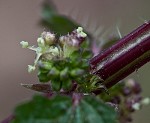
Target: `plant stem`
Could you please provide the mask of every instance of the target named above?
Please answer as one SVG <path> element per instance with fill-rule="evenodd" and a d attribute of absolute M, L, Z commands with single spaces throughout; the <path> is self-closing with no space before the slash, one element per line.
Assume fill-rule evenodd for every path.
<path fill-rule="evenodd" d="M 109 88 L 116 84 L 116 83 L 124 78 L 136 70 L 137 70 L 142 66 L 148 62 L 150 61 L 150 21 L 146 23 L 145 23 L 123 38 L 114 45 L 108 49 L 102 52 L 90 60 L 91 72 L 92 74 L 96 74 L 97 75 L 102 79 L 104 80 L 104 85 L 108 88 Z"/>
<path fill-rule="evenodd" d="M 1 123 L 9 123 L 16 117 L 14 115 L 10 115 L 10 116 L 5 119 L 6 120 L 1 121 Z"/>

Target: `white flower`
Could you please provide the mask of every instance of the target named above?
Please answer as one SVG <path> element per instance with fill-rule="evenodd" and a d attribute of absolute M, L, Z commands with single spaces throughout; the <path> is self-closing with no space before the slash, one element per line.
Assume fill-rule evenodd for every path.
<path fill-rule="evenodd" d="M 29 46 L 28 42 L 24 41 L 21 41 L 20 43 L 22 47 L 23 48 L 27 48 Z"/>
<path fill-rule="evenodd" d="M 77 32 L 78 33 L 78 37 L 83 37 L 84 39 L 87 35 L 87 34 L 83 32 L 83 28 L 82 27 L 78 27 Z"/>
<path fill-rule="evenodd" d="M 28 66 L 28 72 L 30 73 L 34 71 L 36 69 L 35 66 L 29 65 Z"/>
<path fill-rule="evenodd" d="M 37 39 L 38 46 L 40 47 L 44 47 L 45 46 L 45 42 L 43 38 L 41 37 Z"/>
<path fill-rule="evenodd" d="M 56 47 L 50 47 L 50 52 L 51 52 L 53 56 L 58 56 L 59 54 L 59 49 Z"/>

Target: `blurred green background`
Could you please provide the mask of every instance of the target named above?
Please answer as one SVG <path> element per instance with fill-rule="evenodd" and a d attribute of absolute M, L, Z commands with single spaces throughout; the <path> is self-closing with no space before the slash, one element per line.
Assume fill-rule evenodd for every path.
<path fill-rule="evenodd" d="M 37 38 L 44 29 L 44 27 L 39 26 L 39 22 L 41 18 L 41 14 L 42 4 L 43 0 L 34 0 L 30 1 L 18 0 L 0 0 L 0 120 L 4 119 L 8 115 L 13 111 L 15 105 L 31 98 L 31 97 L 35 92 L 26 89 L 20 86 L 20 83 L 34 83 L 38 81 L 36 73 L 30 74 L 27 73 L 27 65 L 33 63 L 34 53 L 28 50 L 22 49 L 18 42 L 24 40 L 29 41 L 30 44 L 35 44 Z M 150 0 L 73 0 L 53 0 L 60 14 L 68 16 L 85 27 L 90 33 L 94 33 L 96 27 L 103 27 L 103 31 L 107 32 L 107 36 L 111 36 L 112 32 L 116 34 L 116 25 L 118 25 L 120 29 L 122 35 L 125 35 L 140 25 L 146 20 L 150 19 L 149 9 Z M 136 72 L 129 76 L 134 78 L 141 83 L 143 90 L 143 96 L 150 96 L 149 84 L 150 78 L 149 74 L 150 72 L 150 62 Z M 149 123 L 150 119 L 149 115 L 150 113 L 150 106 L 146 106 L 140 111 L 136 112 L 134 116 L 134 123 L 139 123 L 143 122 L 145 123 Z M 96 36 L 98 40 L 100 36 Z"/>

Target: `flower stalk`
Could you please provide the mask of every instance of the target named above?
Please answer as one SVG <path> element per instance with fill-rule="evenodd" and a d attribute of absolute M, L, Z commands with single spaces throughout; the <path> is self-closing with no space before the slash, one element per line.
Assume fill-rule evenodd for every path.
<path fill-rule="evenodd" d="M 99 54 L 91 59 L 90 61 L 91 73 L 94 74 L 98 75 L 100 78 L 104 80 L 104 82 L 103 82 L 106 87 L 109 88 L 116 84 L 116 83 L 124 78 L 133 72 L 137 70 L 142 66 L 148 62 L 150 61 L 150 21 L 145 23 L 123 38 L 114 45 L 108 49 L 104 51 L 103 51 Z"/>

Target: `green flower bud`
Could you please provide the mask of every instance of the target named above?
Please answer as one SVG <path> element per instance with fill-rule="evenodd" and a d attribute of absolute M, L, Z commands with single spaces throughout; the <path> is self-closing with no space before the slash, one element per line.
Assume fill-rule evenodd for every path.
<path fill-rule="evenodd" d="M 48 70 L 50 70 L 52 68 L 53 64 L 50 62 L 45 62 L 40 60 L 39 62 L 38 60 L 38 67 Z"/>
<path fill-rule="evenodd" d="M 60 73 L 60 79 L 63 79 L 61 80 L 68 78 L 68 68 L 63 69 Z"/>
<path fill-rule="evenodd" d="M 49 71 L 48 76 L 58 77 L 58 76 L 60 73 L 60 71 L 54 67 Z"/>
<path fill-rule="evenodd" d="M 75 77 L 76 76 L 78 76 L 84 74 L 84 70 L 79 68 L 72 70 L 70 74 Z"/>

